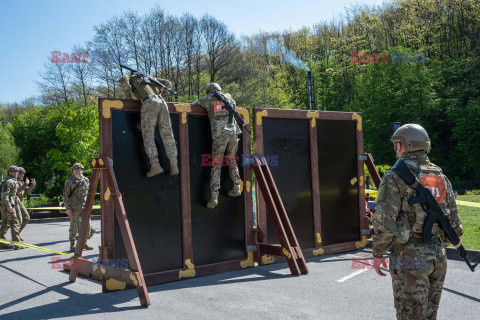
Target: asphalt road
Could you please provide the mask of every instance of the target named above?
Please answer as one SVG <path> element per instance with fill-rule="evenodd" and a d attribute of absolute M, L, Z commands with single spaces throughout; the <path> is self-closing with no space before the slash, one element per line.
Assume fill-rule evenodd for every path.
<path fill-rule="evenodd" d="M 253 268 L 148 287 L 152 304 L 148 309 L 140 306 L 136 290 L 128 290 L 103 294 L 99 282 L 79 277 L 76 283 L 69 283 L 67 273 L 57 269 L 52 269 L 52 259 L 62 256 L 32 249 L 20 250 L 0 250 L 0 319 L 190 319 L 395 319 L 390 276 L 380 278 L 372 269 L 352 269 L 352 257 L 370 258 L 372 253 L 369 249 L 330 256 L 307 259 L 310 275 L 292 277 L 285 263 Z M 450 260 L 439 312 L 438 319 L 478 319 L 480 307 L 480 269 L 472 274 L 462 261 Z M 25 242 L 59 251 L 68 250 L 68 219 L 56 219 L 50 222 L 30 223 L 22 234 Z M 100 243 L 100 234 L 98 231 L 88 243 L 96 248 Z M 87 258 L 94 258 L 98 250 L 85 252 Z M 100 220 L 93 220 L 92 225 L 99 231 Z"/>

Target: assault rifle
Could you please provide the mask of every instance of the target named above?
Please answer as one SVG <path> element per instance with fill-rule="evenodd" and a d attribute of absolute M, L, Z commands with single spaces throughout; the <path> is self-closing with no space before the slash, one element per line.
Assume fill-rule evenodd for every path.
<path fill-rule="evenodd" d="M 141 76 L 145 82 L 151 84 L 155 84 L 159 86 L 165 90 L 175 95 L 177 95 L 177 92 L 175 92 L 169 88 L 167 87 L 156 79 L 150 76 L 144 74 L 127 66 L 121 64 L 119 65 L 123 68 L 131 71 L 131 74 L 135 74 Z"/>
<path fill-rule="evenodd" d="M 223 98 L 218 91 L 214 91 L 212 95 L 215 98 L 219 101 L 223 102 L 224 104 L 223 108 L 228 110 L 229 114 L 229 124 L 233 124 L 233 118 L 234 116 L 236 120 L 239 125 L 243 127 L 250 133 L 251 133 L 248 127 L 243 120 L 243 119 L 234 108 L 230 103 Z"/>
<path fill-rule="evenodd" d="M 432 236 L 431 232 L 435 222 L 437 222 L 450 241 L 457 249 L 460 255 L 467 264 L 471 271 L 474 272 L 475 268 L 478 264 L 478 262 L 473 264 L 468 260 L 466 251 L 462 244 L 462 243 L 457 234 L 451 225 L 448 216 L 444 214 L 436 201 L 429 188 L 423 186 L 418 180 L 408 167 L 403 159 L 399 159 L 392 168 L 392 171 L 396 173 L 406 184 L 417 191 L 419 195 L 409 200 L 409 204 L 412 205 L 419 203 L 428 215 L 424 223 L 422 233 L 422 241 L 425 243 L 430 243 Z"/>

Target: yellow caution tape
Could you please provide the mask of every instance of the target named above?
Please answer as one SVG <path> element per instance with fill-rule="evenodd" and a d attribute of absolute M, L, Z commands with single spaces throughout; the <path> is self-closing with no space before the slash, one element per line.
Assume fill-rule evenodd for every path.
<path fill-rule="evenodd" d="M 75 256 L 72 254 L 70 254 L 63 252 L 56 251 L 33 245 L 20 242 L 10 241 L 11 240 L 0 239 L 0 243 L 11 244 L 19 246 L 26 247 L 43 251 L 48 252 L 54 253 L 62 255 L 71 256 Z"/>
<path fill-rule="evenodd" d="M 459 205 L 472 207 L 476 207 L 480 208 L 480 203 L 471 202 L 456 200 L 456 204 Z"/>
<path fill-rule="evenodd" d="M 66 208 L 64 207 L 36 207 L 32 208 L 27 208 L 27 210 L 66 210 Z M 94 209 L 100 209 L 100 205 L 95 205 L 91 208 Z"/>

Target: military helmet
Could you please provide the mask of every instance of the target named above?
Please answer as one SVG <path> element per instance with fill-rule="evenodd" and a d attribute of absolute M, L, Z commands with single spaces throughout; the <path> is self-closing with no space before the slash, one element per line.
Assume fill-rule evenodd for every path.
<path fill-rule="evenodd" d="M 72 170 L 75 169 L 82 169 L 83 171 L 84 167 L 81 163 L 76 163 L 72 166 Z"/>
<path fill-rule="evenodd" d="M 421 126 L 417 124 L 405 124 L 396 130 L 391 138 L 392 143 L 398 142 L 402 142 L 407 152 L 410 152 L 423 150 L 429 153 L 431 148 L 430 140 L 428 134 L 425 129 Z"/>
<path fill-rule="evenodd" d="M 16 166 L 13 165 L 9 167 L 7 172 L 19 172 L 19 168 Z"/>
<path fill-rule="evenodd" d="M 26 172 L 26 170 L 22 167 L 18 167 L 19 171 L 19 173 L 21 173 L 25 174 Z"/>
<path fill-rule="evenodd" d="M 212 93 L 215 91 L 220 91 L 222 90 L 220 86 L 216 83 L 211 83 L 207 86 L 206 91 L 207 94 Z"/>

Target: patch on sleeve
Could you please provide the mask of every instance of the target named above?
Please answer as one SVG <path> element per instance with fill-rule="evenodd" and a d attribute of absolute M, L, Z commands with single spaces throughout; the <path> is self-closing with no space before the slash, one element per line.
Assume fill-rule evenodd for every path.
<path fill-rule="evenodd" d="M 420 183 L 425 187 L 429 188 L 437 203 L 446 203 L 446 184 L 445 179 L 441 176 L 434 175 L 430 174 L 423 174 L 421 173 L 419 179 Z"/>
<path fill-rule="evenodd" d="M 228 111 L 227 109 L 223 108 L 225 105 L 222 101 L 218 101 L 218 100 L 214 102 L 214 107 L 213 109 L 215 114 L 220 113 L 227 113 Z"/>

